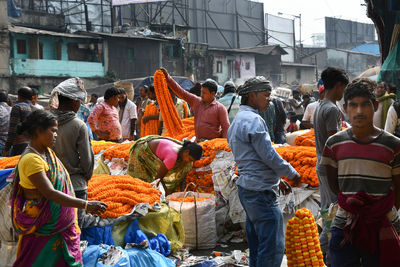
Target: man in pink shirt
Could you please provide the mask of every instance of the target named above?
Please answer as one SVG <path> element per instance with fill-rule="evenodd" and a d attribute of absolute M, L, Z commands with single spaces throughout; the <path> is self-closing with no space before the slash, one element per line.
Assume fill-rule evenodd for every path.
<path fill-rule="evenodd" d="M 164 68 L 162 68 L 169 87 L 178 97 L 184 100 L 192 107 L 194 114 L 195 132 L 197 140 L 220 138 L 226 138 L 228 129 L 230 125 L 227 111 L 224 105 L 215 100 L 215 96 L 217 89 L 217 85 L 212 82 L 206 82 L 202 84 L 201 93 L 201 98 L 184 90 L 168 73 Z"/>
<path fill-rule="evenodd" d="M 122 130 L 121 125 L 119 121 L 119 116 L 117 108 L 119 101 L 119 95 L 121 94 L 121 90 L 113 87 L 106 90 L 104 97 L 105 101 L 97 105 L 93 110 L 88 118 L 88 122 L 93 132 L 98 136 L 100 140 L 104 140 L 118 142 L 122 139 Z"/>

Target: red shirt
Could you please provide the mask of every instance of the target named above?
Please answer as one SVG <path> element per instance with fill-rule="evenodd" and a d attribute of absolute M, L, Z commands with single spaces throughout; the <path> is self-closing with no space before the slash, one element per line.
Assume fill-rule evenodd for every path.
<path fill-rule="evenodd" d="M 229 120 L 228 114 L 225 106 L 218 102 L 214 99 L 210 104 L 205 104 L 201 99 L 201 98 L 182 89 L 180 85 L 174 81 L 172 77 L 168 76 L 167 81 L 168 85 L 177 96 L 184 100 L 192 107 L 194 114 L 195 133 L 197 138 L 197 140 L 202 139 L 226 138 L 228 129 L 230 125 Z"/>

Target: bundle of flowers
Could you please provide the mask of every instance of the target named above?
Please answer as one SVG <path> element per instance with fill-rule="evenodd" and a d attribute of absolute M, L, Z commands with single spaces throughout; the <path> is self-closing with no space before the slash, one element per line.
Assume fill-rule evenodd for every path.
<path fill-rule="evenodd" d="M 287 225 L 285 245 L 288 266 L 325 266 L 323 260 L 323 255 L 321 251 L 317 226 L 312 214 L 307 208 L 303 208 L 296 211 L 295 216 L 289 220 Z"/>
<path fill-rule="evenodd" d="M 11 168 L 15 168 L 18 163 L 19 159 L 20 159 L 20 155 L 17 156 L 9 157 L 0 158 L 0 170 L 5 169 Z"/>
<path fill-rule="evenodd" d="M 155 202 L 160 202 L 160 197 L 161 193 L 159 190 L 155 189 L 148 183 L 136 178 L 133 178 L 128 175 L 108 175 L 102 174 L 100 175 L 94 175 L 89 181 L 87 191 L 88 189 L 88 199 L 91 200 L 104 201 L 108 206 L 107 211 L 100 216 L 103 218 L 116 218 L 131 212 L 134 206 L 140 203 L 148 203 L 153 206 Z"/>
<path fill-rule="evenodd" d="M 173 100 L 169 91 L 166 80 L 164 74 L 161 70 L 157 70 L 154 74 L 154 86 L 156 94 L 158 104 L 159 104 L 165 127 L 170 134 L 176 136 L 183 133 L 183 125 L 173 102 Z"/>
<path fill-rule="evenodd" d="M 225 138 L 217 138 L 215 139 L 209 140 L 199 143 L 203 149 L 203 157 L 199 160 L 194 162 L 193 166 L 193 170 L 186 175 L 186 182 L 187 184 L 191 182 L 198 186 L 200 192 L 212 193 L 214 189 L 213 186 L 212 174 L 213 175 L 211 170 L 203 171 L 205 170 L 198 170 L 198 168 L 203 168 L 207 166 L 213 162 L 217 153 L 223 150 L 229 152 L 231 151 Z"/>
<path fill-rule="evenodd" d="M 97 154 L 115 145 L 116 145 L 116 143 L 108 141 L 100 140 L 102 141 L 91 140 L 93 141 L 91 141 L 94 154 Z"/>
<path fill-rule="evenodd" d="M 164 136 L 170 137 L 175 139 L 178 140 L 182 140 L 185 138 L 189 140 L 195 136 L 194 117 L 190 117 L 182 120 L 183 128 L 182 133 L 177 135 L 169 134 L 171 133 L 167 130 L 163 135 Z"/>
<path fill-rule="evenodd" d="M 183 202 L 194 202 L 195 198 L 193 197 L 181 197 L 179 198 L 169 198 L 170 201 Z M 209 197 L 196 197 L 196 202 L 199 202 L 210 199 Z"/>
<path fill-rule="evenodd" d="M 318 179 L 315 168 L 317 160 L 315 147 L 305 146 L 284 146 L 282 147 L 277 147 L 276 150 L 281 156 L 284 159 L 292 165 L 301 176 L 301 183 L 306 183 L 313 187 L 318 187 L 319 185 Z M 292 185 L 292 180 L 285 177 L 282 177 Z"/>
<path fill-rule="evenodd" d="M 315 133 L 314 129 L 313 129 L 308 132 L 304 134 L 297 137 L 296 138 L 294 142 L 295 145 L 298 146 L 308 146 L 315 147 Z"/>
<path fill-rule="evenodd" d="M 150 120 L 145 123 L 141 122 L 141 137 L 144 137 L 150 135 L 157 135 L 158 133 L 159 121 L 158 119 L 156 120 Z M 142 118 L 146 117 L 147 116 L 157 115 L 159 114 L 159 110 L 157 106 L 153 104 L 148 104 L 146 107 Z"/>
<path fill-rule="evenodd" d="M 131 146 L 135 143 L 133 141 L 131 142 L 124 143 L 122 144 L 118 144 L 111 147 L 104 151 L 103 156 L 105 161 L 107 159 L 111 161 L 113 157 L 114 158 L 121 158 L 128 162 L 129 158 L 129 154 Z"/>

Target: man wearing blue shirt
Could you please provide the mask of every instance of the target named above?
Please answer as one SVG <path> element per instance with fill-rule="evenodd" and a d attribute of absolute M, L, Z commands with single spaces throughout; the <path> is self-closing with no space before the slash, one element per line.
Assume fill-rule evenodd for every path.
<path fill-rule="evenodd" d="M 283 217 L 277 202 L 277 197 L 280 189 L 285 195 L 291 191 L 290 185 L 279 177 L 284 176 L 294 179 L 296 185 L 300 180 L 300 176 L 292 166 L 282 158 L 273 148 L 266 124 L 258 113 L 267 110 L 270 101 L 271 87 L 269 81 L 261 76 L 248 79 L 243 86 L 239 87 L 238 94 L 242 96 L 240 109 L 229 129 L 227 138 L 237 164 L 240 177 L 237 182 L 239 197 L 246 213 L 246 231 L 250 252 L 250 267 L 268 266 L 279 267 L 283 259 L 284 249 Z"/>

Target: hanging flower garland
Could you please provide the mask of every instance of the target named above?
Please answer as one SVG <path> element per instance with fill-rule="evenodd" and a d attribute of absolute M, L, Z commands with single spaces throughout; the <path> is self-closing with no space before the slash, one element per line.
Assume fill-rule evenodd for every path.
<path fill-rule="evenodd" d="M 130 213 L 135 205 L 142 203 L 148 203 L 153 206 L 155 202 L 160 202 L 160 197 L 161 193 L 159 190 L 155 189 L 148 183 L 136 178 L 133 178 L 128 175 L 108 175 L 102 174 L 100 175 L 93 175 L 88 184 L 88 200 L 96 200 L 105 202 L 108 206 L 107 211 L 100 216 L 103 218 L 115 218 Z"/>
<path fill-rule="evenodd" d="M 161 70 L 157 70 L 154 74 L 154 86 L 158 103 L 160 107 L 161 112 L 166 130 L 172 135 L 176 136 L 183 133 L 183 125 L 172 99 L 171 95 L 168 89 L 167 83 L 163 72 Z"/>
<path fill-rule="evenodd" d="M 301 266 L 325 266 L 323 260 L 323 255 L 321 251 L 317 226 L 314 218 L 311 212 L 305 208 L 297 210 L 294 217 L 288 221 L 285 240 L 285 244 L 288 267 Z"/>
<path fill-rule="evenodd" d="M 141 122 L 141 137 L 144 137 L 150 135 L 157 135 L 158 133 L 159 121 L 158 119 L 156 120 L 150 120 L 145 123 Z M 157 106 L 153 104 L 148 104 L 145 109 L 142 119 L 147 116 L 157 115 L 159 114 L 159 110 Z"/>
<path fill-rule="evenodd" d="M 195 135 L 194 118 L 195 117 L 192 117 L 182 120 L 183 126 L 183 131 L 181 134 L 175 135 L 169 134 L 171 133 L 167 130 L 163 135 L 164 136 L 170 137 L 175 139 L 178 140 L 188 139 L 188 140 L 192 139 Z"/>

